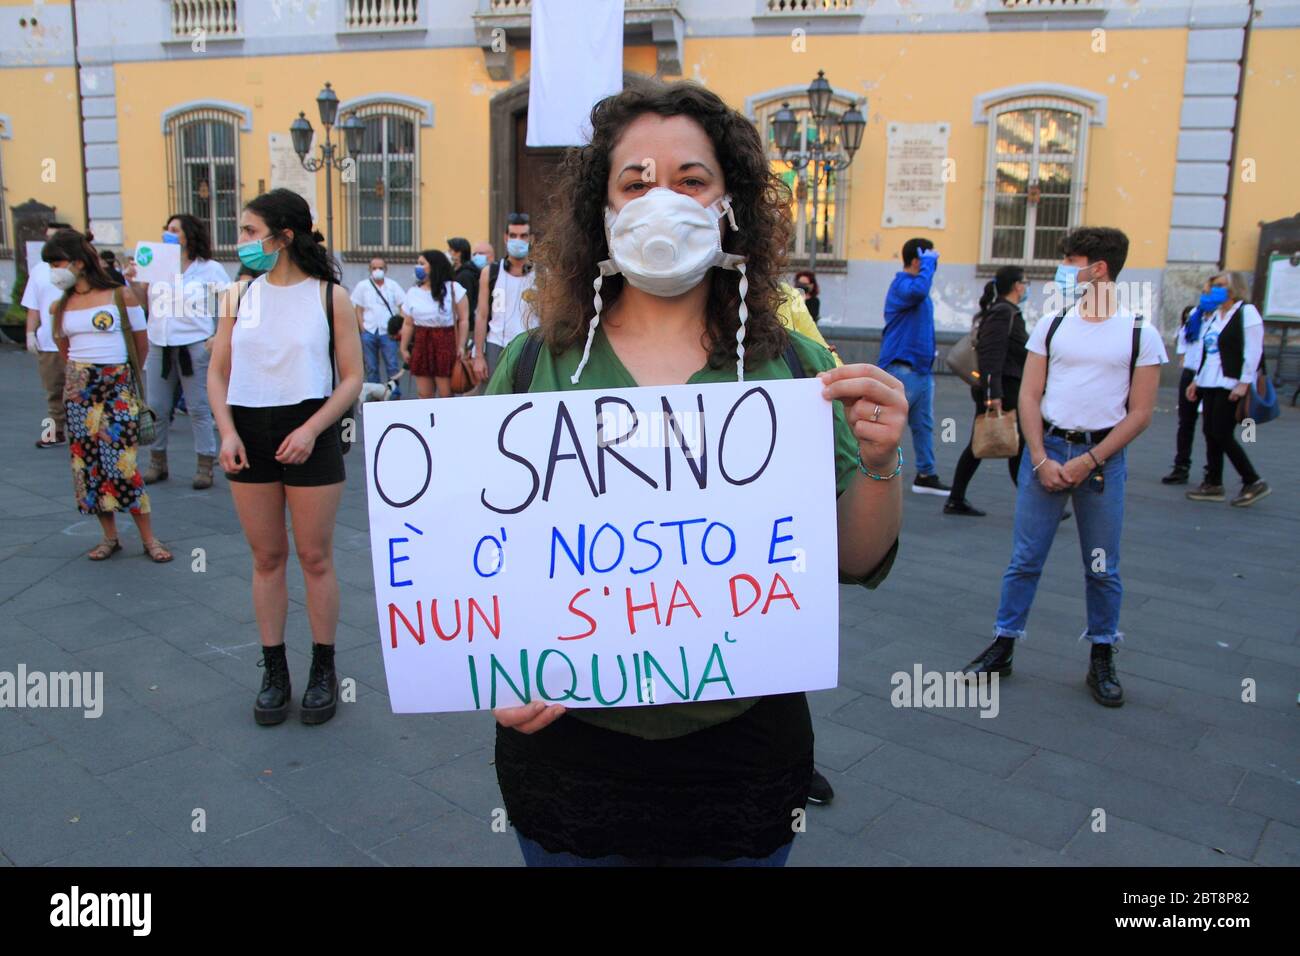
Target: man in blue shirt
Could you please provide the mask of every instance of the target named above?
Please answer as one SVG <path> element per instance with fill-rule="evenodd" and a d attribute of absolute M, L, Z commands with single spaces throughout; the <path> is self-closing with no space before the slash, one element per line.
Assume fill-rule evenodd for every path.
<path fill-rule="evenodd" d="M 912 238 L 905 243 L 900 254 L 905 268 L 896 274 L 887 293 L 884 311 L 885 323 L 878 365 L 903 382 L 909 406 L 909 422 L 917 471 L 911 491 L 922 494 L 948 495 L 951 489 L 940 481 L 936 473 L 932 445 L 933 413 L 933 379 L 931 371 L 935 356 L 934 316 L 930 294 L 939 256 L 932 242 L 923 238 Z"/>

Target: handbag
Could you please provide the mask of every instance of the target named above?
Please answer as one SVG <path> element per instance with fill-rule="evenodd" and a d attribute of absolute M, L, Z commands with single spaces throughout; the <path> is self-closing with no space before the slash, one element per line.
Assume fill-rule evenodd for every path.
<path fill-rule="evenodd" d="M 956 342 L 948 351 L 945 357 L 945 361 L 950 370 L 969 385 L 978 386 L 982 384 L 978 366 L 978 355 L 976 347 L 979 326 L 982 318 L 982 314 L 972 320 L 971 331 Z"/>
<path fill-rule="evenodd" d="M 327 319 L 329 338 L 329 361 L 331 373 L 331 390 L 337 385 L 334 317 L 333 294 L 334 283 L 331 279 L 325 285 L 325 310 Z M 339 430 L 342 455 L 347 454 L 355 442 L 344 440 L 343 433 L 343 422 L 350 418 L 355 426 L 359 419 L 359 404 L 355 400 L 349 409 L 339 420 L 337 424 Z"/>
<path fill-rule="evenodd" d="M 972 452 L 977 459 L 1012 458 L 1020 448 L 1017 413 L 1015 409 L 1003 411 L 990 410 L 976 417 L 971 444 Z"/>
<path fill-rule="evenodd" d="M 122 287 L 116 287 L 114 291 L 114 301 L 119 313 L 132 379 L 132 386 L 137 398 L 140 409 L 138 414 L 137 441 L 140 446 L 150 446 L 157 438 L 157 418 L 147 402 L 143 385 L 144 381 L 141 371 L 135 342 L 126 308 Z"/>
<path fill-rule="evenodd" d="M 1280 416 L 1280 404 L 1273 384 L 1262 367 L 1261 368 L 1249 390 L 1236 404 L 1236 419 L 1239 423 L 1250 418 L 1257 424 L 1267 423 Z"/>
<path fill-rule="evenodd" d="M 461 395 L 473 389 L 476 384 L 471 370 L 468 349 L 462 349 L 458 354 L 453 364 L 451 376 L 450 388 L 453 395 Z"/>

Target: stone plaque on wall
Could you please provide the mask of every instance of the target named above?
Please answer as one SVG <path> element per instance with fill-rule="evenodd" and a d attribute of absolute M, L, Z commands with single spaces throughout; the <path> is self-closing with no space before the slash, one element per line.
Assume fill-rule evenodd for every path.
<path fill-rule="evenodd" d="M 945 163 L 948 157 L 949 123 L 906 123 L 890 122 L 887 129 L 888 142 L 882 224 L 883 228 L 920 227 L 931 229 L 945 229 Z"/>
<path fill-rule="evenodd" d="M 293 148 L 292 139 L 289 133 L 271 132 L 269 136 L 270 170 L 270 189 L 285 187 L 302 196 L 310 206 L 313 223 L 317 222 L 318 218 L 316 205 L 316 174 L 304 168 Z M 307 156 L 313 156 L 316 152 L 316 140 L 313 136 L 312 147 Z"/>

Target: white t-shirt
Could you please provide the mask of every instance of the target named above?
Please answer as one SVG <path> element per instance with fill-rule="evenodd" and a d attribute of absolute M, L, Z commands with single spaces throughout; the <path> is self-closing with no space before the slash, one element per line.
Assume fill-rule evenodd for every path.
<path fill-rule="evenodd" d="M 1106 322 L 1088 322 L 1081 318 L 1075 305 L 1066 315 L 1052 338 L 1045 392 L 1041 402 L 1042 416 L 1051 423 L 1067 430 L 1093 431 L 1113 427 L 1125 417 L 1130 383 L 1129 365 L 1132 351 L 1133 313 L 1122 307 Z M 1148 321 L 1142 328 L 1137 367 L 1167 363 L 1167 354 L 1159 333 Z M 1052 321 L 1046 317 L 1037 323 L 1028 340 L 1027 350 L 1047 356 L 1046 337 Z"/>
<path fill-rule="evenodd" d="M 1195 341 L 1188 343 L 1185 336 L 1185 327 L 1178 329 L 1176 340 L 1176 354 L 1182 355 L 1182 367 L 1195 372 L 1200 364 L 1202 352 L 1202 339 L 1199 335 Z M 1204 335 L 1206 320 L 1203 315 L 1200 335 Z"/>
<path fill-rule="evenodd" d="M 1204 363 L 1187 366 L 1194 369 L 1201 366 L 1195 380 L 1198 388 L 1233 388 L 1241 381 L 1254 382 L 1263 350 L 1264 326 L 1262 318 L 1256 307 L 1248 303 L 1237 303 L 1224 314 L 1217 312 L 1203 320 L 1201 342 L 1204 349 Z M 1224 375 L 1218 341 L 1222 332 L 1239 307 L 1242 313 L 1244 348 L 1241 380 Z"/>
<path fill-rule="evenodd" d="M 52 333 L 51 307 L 59 301 L 63 293 L 50 282 L 50 265 L 44 261 L 35 265 L 29 275 L 21 301 L 21 307 L 35 310 L 40 313 L 40 322 L 37 332 L 38 350 L 48 352 L 58 351 Z"/>
<path fill-rule="evenodd" d="M 466 291 L 459 283 L 452 281 L 448 283 L 452 295 L 444 294 L 442 302 L 436 301 L 430 291 L 419 286 L 407 290 L 402 302 L 402 310 L 412 317 L 414 325 L 418 327 L 428 327 L 439 328 L 453 326 L 455 321 L 454 303 L 458 303 L 466 297 Z"/>
<path fill-rule="evenodd" d="M 386 277 L 381 285 L 366 277 L 352 291 L 351 300 L 358 309 L 363 310 L 362 317 L 365 331 L 372 334 L 386 333 L 390 315 L 398 316 L 403 303 L 405 294 L 403 288 L 392 278 Z"/>
<path fill-rule="evenodd" d="M 528 300 L 535 284 L 536 270 L 531 270 L 523 276 L 516 276 L 509 273 L 504 260 L 499 270 L 495 288 L 492 293 L 492 301 L 488 302 L 489 316 L 489 327 L 486 343 L 505 347 L 519 334 L 532 328 L 537 324 L 536 314 Z"/>
<path fill-rule="evenodd" d="M 181 346 L 203 341 L 215 333 L 218 296 L 232 283 L 225 269 L 212 259 L 193 260 L 183 273 L 179 293 L 174 282 L 159 282 L 151 284 L 148 291 L 150 308 L 148 326 L 150 344 L 158 346 Z"/>
<path fill-rule="evenodd" d="M 62 319 L 62 332 L 69 340 L 68 361 L 92 364 L 123 364 L 129 360 L 119 313 L 115 303 L 110 301 L 106 304 L 87 308 L 65 310 Z M 144 331 L 147 325 L 144 310 L 138 306 L 126 306 L 132 331 Z"/>

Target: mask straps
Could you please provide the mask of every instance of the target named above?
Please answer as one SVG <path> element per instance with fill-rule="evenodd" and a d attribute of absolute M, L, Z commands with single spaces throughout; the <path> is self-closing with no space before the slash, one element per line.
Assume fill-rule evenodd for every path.
<path fill-rule="evenodd" d="M 595 312 L 589 323 L 588 331 L 582 357 L 571 379 L 571 384 L 577 385 L 590 357 L 590 353 L 603 306 L 600 290 L 605 276 L 616 274 L 618 270 L 611 259 L 601 261 L 598 265 L 599 273 L 593 281 L 594 296 L 593 301 Z"/>
<path fill-rule="evenodd" d="M 746 263 L 743 256 L 732 254 L 724 254 L 724 259 L 719 265 L 724 268 L 733 268 L 740 273 L 738 290 L 739 298 L 739 324 L 736 335 L 737 349 L 737 382 L 744 383 L 744 356 L 745 352 L 744 343 L 748 313 L 746 302 L 748 283 L 746 271 Z"/>

